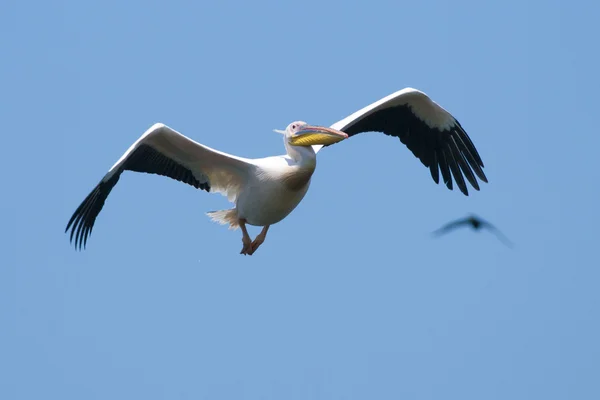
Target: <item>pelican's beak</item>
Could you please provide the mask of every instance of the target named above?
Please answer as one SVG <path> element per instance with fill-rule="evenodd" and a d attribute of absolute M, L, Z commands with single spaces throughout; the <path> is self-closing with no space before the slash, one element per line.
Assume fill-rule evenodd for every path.
<path fill-rule="evenodd" d="M 290 144 L 298 146 L 325 145 L 333 144 L 345 139 L 349 136 L 345 133 L 331 128 L 319 126 L 304 125 L 300 131 L 296 132 L 290 139 Z"/>

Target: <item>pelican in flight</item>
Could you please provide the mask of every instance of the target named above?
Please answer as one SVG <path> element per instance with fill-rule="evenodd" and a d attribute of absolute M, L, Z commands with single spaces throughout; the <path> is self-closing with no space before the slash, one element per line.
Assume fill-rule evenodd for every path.
<path fill-rule="evenodd" d="M 76 248 L 85 248 L 88 238 L 109 194 L 124 171 L 151 173 L 172 178 L 207 192 L 220 193 L 236 206 L 230 209 L 206 213 L 212 220 L 234 229 L 241 228 L 243 247 L 240 254 L 252 255 L 265 240 L 269 227 L 282 220 L 291 213 L 305 196 L 316 167 L 316 156 L 320 149 L 364 132 L 380 132 L 397 138 L 428 168 L 434 181 L 439 184 L 440 173 L 447 188 L 453 190 L 453 179 L 463 195 L 469 195 L 465 179 L 478 191 L 479 185 L 475 175 L 483 182 L 488 182 L 483 170 L 484 164 L 473 143 L 456 118 L 421 91 L 411 88 L 405 88 L 367 106 L 328 127 L 312 125 L 299 121 L 290 123 L 284 131 L 274 130 L 282 135 L 287 154 L 256 159 L 245 158 L 228 154 L 196 142 L 162 123 L 155 124 L 142 134 L 110 169 L 74 212 L 64 231 L 71 229 L 70 240 L 74 239 Z M 252 241 L 245 225 L 262 226 L 261 232 Z"/>

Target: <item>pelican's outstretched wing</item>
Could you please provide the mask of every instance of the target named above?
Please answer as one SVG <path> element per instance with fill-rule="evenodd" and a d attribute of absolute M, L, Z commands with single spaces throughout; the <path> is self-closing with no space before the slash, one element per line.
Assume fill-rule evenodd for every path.
<path fill-rule="evenodd" d="M 386 135 L 398 137 L 429 170 L 434 181 L 438 184 L 440 170 L 445 184 L 451 191 L 453 187 L 452 176 L 463 194 L 468 195 L 468 191 L 464 176 L 475 189 L 480 190 L 474 172 L 482 181 L 488 182 L 483 170 L 484 165 L 479 154 L 471 140 L 460 124 L 453 116 L 422 92 L 412 88 L 405 88 L 365 107 L 331 126 L 333 128 L 347 133 L 349 137 L 364 132 L 376 131 L 385 133 Z M 316 152 L 323 146 L 312 146 Z"/>
<path fill-rule="evenodd" d="M 67 225 L 65 232 L 71 228 L 70 240 L 75 237 L 75 248 L 85 247 L 87 240 L 92 231 L 95 221 L 112 189 L 118 181 L 122 172 L 126 170 L 156 174 L 171 178 L 209 192 L 218 192 L 228 197 L 229 201 L 235 201 L 239 191 L 254 167 L 250 160 L 226 154 L 200 144 L 192 140 L 163 124 L 158 123 L 149 128 L 123 155 L 113 166 L 76 210 Z"/>

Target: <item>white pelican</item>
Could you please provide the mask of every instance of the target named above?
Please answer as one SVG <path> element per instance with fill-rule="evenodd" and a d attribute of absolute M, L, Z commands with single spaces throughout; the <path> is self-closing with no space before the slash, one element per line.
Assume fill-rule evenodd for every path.
<path fill-rule="evenodd" d="M 462 193 L 469 195 L 463 174 L 475 189 L 480 190 L 474 172 L 482 181 L 487 182 L 481 158 L 468 135 L 453 116 L 422 92 L 411 88 L 405 88 L 367 106 L 328 128 L 306 124 L 302 121 L 291 122 L 284 131 L 275 130 L 283 135 L 287 154 L 257 159 L 243 158 L 215 150 L 194 141 L 165 125 L 158 123 L 149 128 L 118 160 L 76 210 L 67 224 L 65 232 L 71 228 L 70 240 L 75 239 L 75 248 L 85 247 L 96 220 L 111 190 L 117 183 L 122 172 L 127 170 L 167 176 L 208 192 L 217 192 L 226 196 L 236 206 L 232 209 L 208 212 L 210 219 L 234 229 L 241 228 L 243 247 L 240 254 L 252 255 L 264 241 L 269 227 L 283 219 L 292 212 L 306 194 L 316 166 L 316 154 L 323 147 L 363 132 L 374 131 L 397 137 L 429 169 L 434 182 L 439 183 L 440 170 L 446 187 L 453 190 L 452 175 Z M 246 224 L 264 227 L 252 242 L 246 229 Z"/>

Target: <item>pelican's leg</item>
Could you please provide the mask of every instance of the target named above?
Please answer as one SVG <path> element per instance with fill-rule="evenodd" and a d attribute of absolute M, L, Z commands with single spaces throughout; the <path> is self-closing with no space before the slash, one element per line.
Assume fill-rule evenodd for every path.
<path fill-rule="evenodd" d="M 245 219 L 240 219 L 239 221 L 239 225 L 242 231 L 243 235 L 242 239 L 243 245 L 243 247 L 240 253 L 245 255 L 247 254 L 251 254 L 250 252 L 252 248 L 252 241 L 249 235 L 245 225 L 246 221 Z"/>
<path fill-rule="evenodd" d="M 251 248 L 248 254 L 252 255 L 265 240 L 267 232 L 270 226 L 268 225 L 263 227 L 262 231 L 257 235 L 255 239 L 251 244 Z"/>

